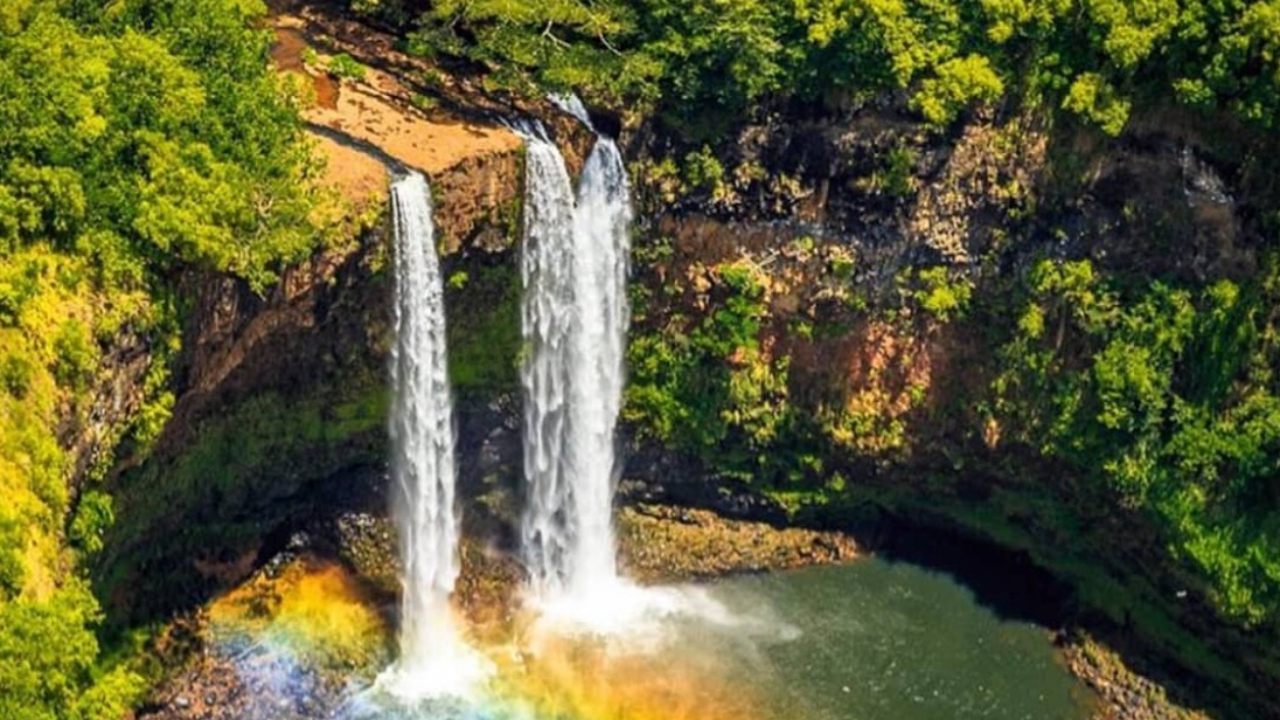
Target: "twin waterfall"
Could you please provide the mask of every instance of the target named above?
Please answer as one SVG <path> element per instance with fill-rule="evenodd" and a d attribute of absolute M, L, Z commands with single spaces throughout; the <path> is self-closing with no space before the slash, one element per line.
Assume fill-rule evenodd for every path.
<path fill-rule="evenodd" d="M 626 291 L 631 213 L 625 172 L 618 149 L 611 139 L 599 139 L 582 173 L 576 204 L 564 161 L 557 147 L 536 132 L 526 133 L 527 182 L 522 253 L 523 302 L 522 323 L 526 352 L 520 376 L 525 394 L 524 465 L 528 494 L 522 531 L 523 550 L 536 597 L 566 594 L 581 597 L 617 579 L 612 517 L 612 503 L 615 474 L 614 434 L 622 393 L 627 312 Z"/>
<path fill-rule="evenodd" d="M 521 262 L 524 291 L 522 327 L 527 349 L 520 374 L 525 394 L 524 463 L 528 493 L 522 531 L 523 550 L 535 598 L 586 594 L 617 579 L 612 513 L 616 466 L 614 433 L 621 400 L 628 310 L 626 300 L 630 220 L 629 191 L 620 153 L 612 140 L 599 139 L 583 171 L 576 199 L 562 155 L 539 129 L 527 133 L 527 183 Z M 459 523 L 455 499 L 454 433 L 448 372 L 442 278 L 435 245 L 429 187 L 416 171 L 394 181 L 391 188 L 395 225 L 395 339 L 391 357 L 393 398 L 390 421 L 394 505 L 404 572 L 399 662 L 382 678 L 397 695 L 422 697 L 447 693 L 471 657 L 452 622 L 449 600 L 458 572 Z"/>

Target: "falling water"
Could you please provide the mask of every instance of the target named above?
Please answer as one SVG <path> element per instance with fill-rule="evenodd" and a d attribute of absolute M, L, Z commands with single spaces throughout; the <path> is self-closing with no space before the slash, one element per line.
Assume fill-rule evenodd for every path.
<path fill-rule="evenodd" d="M 523 285 L 522 327 L 526 348 L 520 375 L 525 393 L 524 464 L 529 493 L 522 529 L 522 544 L 535 589 L 541 593 L 555 588 L 562 580 L 570 552 L 568 545 L 575 531 L 569 525 L 574 522 L 566 501 L 571 491 L 566 444 L 568 417 L 570 347 L 574 292 L 572 258 L 574 208 L 570 180 L 559 150 L 536 130 L 526 133 L 526 194 L 521 264 Z"/>
<path fill-rule="evenodd" d="M 610 139 L 599 139 L 582 173 L 576 204 L 562 155 L 537 127 L 523 132 L 527 142 L 527 186 L 522 267 L 524 283 L 523 329 L 528 352 L 521 372 L 525 393 L 525 471 L 530 494 L 523 525 L 523 541 L 535 591 L 543 596 L 559 593 L 581 596 L 617 580 L 612 508 L 616 469 L 614 433 L 621 399 L 626 328 L 628 321 L 626 290 L 631 212 L 625 171 L 617 147 Z"/>
<path fill-rule="evenodd" d="M 394 514 L 399 532 L 401 557 L 404 566 L 399 661 L 388 679 L 400 695 L 429 695 L 449 691 L 457 675 L 453 670 L 461 645 L 450 614 L 449 597 L 458 574 L 458 519 L 455 507 L 454 431 L 446 361 L 445 320 L 442 283 L 436 250 L 429 188 L 423 175 L 413 172 L 393 182 L 395 296 L 394 313 L 395 340 L 391 356 L 393 398 L 390 421 L 393 456 Z"/>
<path fill-rule="evenodd" d="M 590 118 L 589 113 L 580 98 L 575 94 L 554 93 L 548 96 L 549 100 L 563 111 L 572 116 L 586 126 L 594 131 L 594 127 Z"/>
<path fill-rule="evenodd" d="M 615 431 L 622 398 L 628 317 L 627 290 L 631 212 L 626 174 L 618 148 L 612 140 L 602 137 L 596 144 L 580 177 L 574 228 L 574 270 L 576 306 L 579 311 L 579 321 L 570 351 L 571 370 L 568 456 L 574 473 L 572 503 L 578 519 L 578 531 L 572 540 L 568 581 L 572 592 L 584 591 L 589 583 L 611 582 L 617 575 L 612 513 L 613 494 L 616 480 Z"/>

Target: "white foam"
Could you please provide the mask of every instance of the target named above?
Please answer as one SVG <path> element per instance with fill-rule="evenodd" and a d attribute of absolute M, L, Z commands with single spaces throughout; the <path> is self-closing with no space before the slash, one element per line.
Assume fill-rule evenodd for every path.
<path fill-rule="evenodd" d="M 608 641 L 610 646 L 628 652 L 656 652 L 682 641 L 682 637 L 692 625 L 721 631 L 730 630 L 740 637 L 770 641 L 790 641 L 799 637 L 799 630 L 775 616 L 766 605 L 747 613 L 734 611 L 713 597 L 707 588 L 695 586 L 642 587 L 624 579 L 612 579 L 577 589 L 573 592 L 526 598 L 526 607 L 538 616 L 532 625 L 531 642 L 554 637 L 593 636 Z"/>
<path fill-rule="evenodd" d="M 384 693 L 394 698 L 402 704 L 412 704 L 440 698 L 471 699 L 477 697 L 494 671 L 492 664 L 483 656 L 460 643 L 456 643 L 451 647 L 437 648 L 427 657 L 412 663 L 400 662 L 388 668 L 378 676 L 373 687 L 374 693 Z"/>

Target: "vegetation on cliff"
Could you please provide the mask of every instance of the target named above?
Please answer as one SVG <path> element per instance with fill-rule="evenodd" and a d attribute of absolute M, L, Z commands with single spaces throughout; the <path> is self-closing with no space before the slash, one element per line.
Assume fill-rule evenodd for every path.
<path fill-rule="evenodd" d="M 173 291 L 180 272 L 198 268 L 231 272 L 261 289 L 274 280 L 277 269 L 310 253 L 317 239 L 307 219 L 311 202 L 305 180 L 311 169 L 291 95 L 267 66 L 269 38 L 250 27 L 266 10 L 257 0 L 127 0 L 110 4 L 72 0 L 7 0 L 0 9 L 0 184 L 0 492 L 6 499 L 0 515 L 0 715 L 18 720 L 115 718 L 137 689 L 137 679 L 127 669 L 99 669 L 93 627 L 101 616 L 78 567 L 97 548 L 113 514 L 110 498 L 99 487 L 127 418 L 118 418 L 77 488 L 69 441 L 89 420 L 110 349 L 131 343 L 150 346 L 153 362 L 146 388 L 150 396 L 132 431 L 144 445 L 163 422 L 173 398 L 164 393 L 165 362 L 175 348 L 181 303 Z"/>
<path fill-rule="evenodd" d="M 1224 279 L 1204 287 L 1179 287 L 1158 281 L 1127 290 L 1095 272 L 1089 262 L 1042 262 L 1031 272 L 1006 327 L 1015 328 L 1001 351 L 1001 372 L 994 384 L 990 418 L 1008 428 L 1013 439 L 1067 462 L 1074 471 L 1105 485 L 1121 505 L 1154 515 L 1168 540 L 1170 551 L 1206 577 L 1210 596 L 1219 611 L 1250 626 L 1280 621 L 1280 499 L 1275 481 L 1280 471 L 1280 390 L 1274 373 L 1280 358 L 1280 275 L 1274 259 L 1243 287 Z"/>
<path fill-rule="evenodd" d="M 636 318 L 625 416 L 642 439 L 680 450 L 714 474 L 743 482 L 793 508 L 847 508 L 865 499 L 891 504 L 920 492 L 906 507 L 930 506 L 1010 545 L 1025 548 L 1076 584 L 1083 606 L 1166 646 L 1187 666 L 1241 683 L 1239 671 L 1224 667 L 1200 636 L 1177 624 L 1205 606 L 1219 621 L 1268 638 L 1280 631 L 1280 500 L 1274 480 L 1280 472 L 1280 295 L 1280 266 L 1272 252 L 1257 273 L 1240 282 L 1156 280 L 1103 271 L 1087 260 L 1040 259 L 1023 274 L 991 277 L 979 285 L 943 267 L 900 275 L 895 299 L 872 305 L 829 291 L 840 286 L 840 266 L 803 239 L 791 242 L 789 263 L 812 261 L 798 309 L 784 270 L 766 274 L 749 255 L 706 265 L 690 256 L 673 258 L 665 239 L 644 250 L 655 254 L 635 292 Z M 912 346 L 910 338 L 936 338 L 946 327 L 982 349 L 948 371 L 964 377 L 930 377 L 931 350 Z M 987 497 L 947 504 L 976 473 Z M 1154 542 L 1159 565 L 1131 567 L 1130 549 L 1151 550 Z M 1275 659 L 1259 654 L 1247 663 L 1273 673 Z M 667 296 L 659 301 L 648 293 L 655 285 Z M 1132 538 L 1110 535 L 1125 525 Z"/>
<path fill-rule="evenodd" d="M 490 80 L 516 88 L 532 80 L 554 88 L 582 90 L 604 101 L 637 100 L 657 107 L 678 125 L 700 134 L 742 117 L 743 111 L 792 99 L 837 106 L 899 92 L 909 93 L 912 106 L 930 123 L 947 123 L 968 106 L 1011 98 L 1056 105 L 1084 117 L 1113 134 L 1125 125 L 1133 103 L 1172 95 L 1192 106 L 1228 108 L 1245 118 L 1270 126 L 1280 110 L 1280 3 L 1268 2 L 1073 0 L 651 0 L 521 2 L 517 0 L 449 0 L 427 4 L 410 0 L 351 0 L 354 9 L 418 27 L 412 45 L 423 52 L 445 52 L 480 60 L 495 71 Z"/>

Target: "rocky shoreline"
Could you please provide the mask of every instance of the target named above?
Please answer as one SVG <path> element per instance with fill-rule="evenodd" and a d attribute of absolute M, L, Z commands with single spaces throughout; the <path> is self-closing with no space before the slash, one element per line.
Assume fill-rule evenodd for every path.
<path fill-rule="evenodd" d="M 1185 708 L 1169 697 L 1164 687 L 1127 667 L 1117 653 L 1084 631 L 1061 632 L 1056 639 L 1070 671 L 1096 694 L 1099 705 L 1091 720 L 1210 720 L 1210 716 L 1197 710 Z"/>
<path fill-rule="evenodd" d="M 639 504 L 622 509 L 618 519 L 620 559 L 626 575 L 644 584 L 701 580 L 747 572 L 763 572 L 850 561 L 859 556 L 859 548 L 853 538 L 843 533 L 795 528 L 777 528 L 767 523 L 727 519 L 711 511 L 653 504 Z"/>

